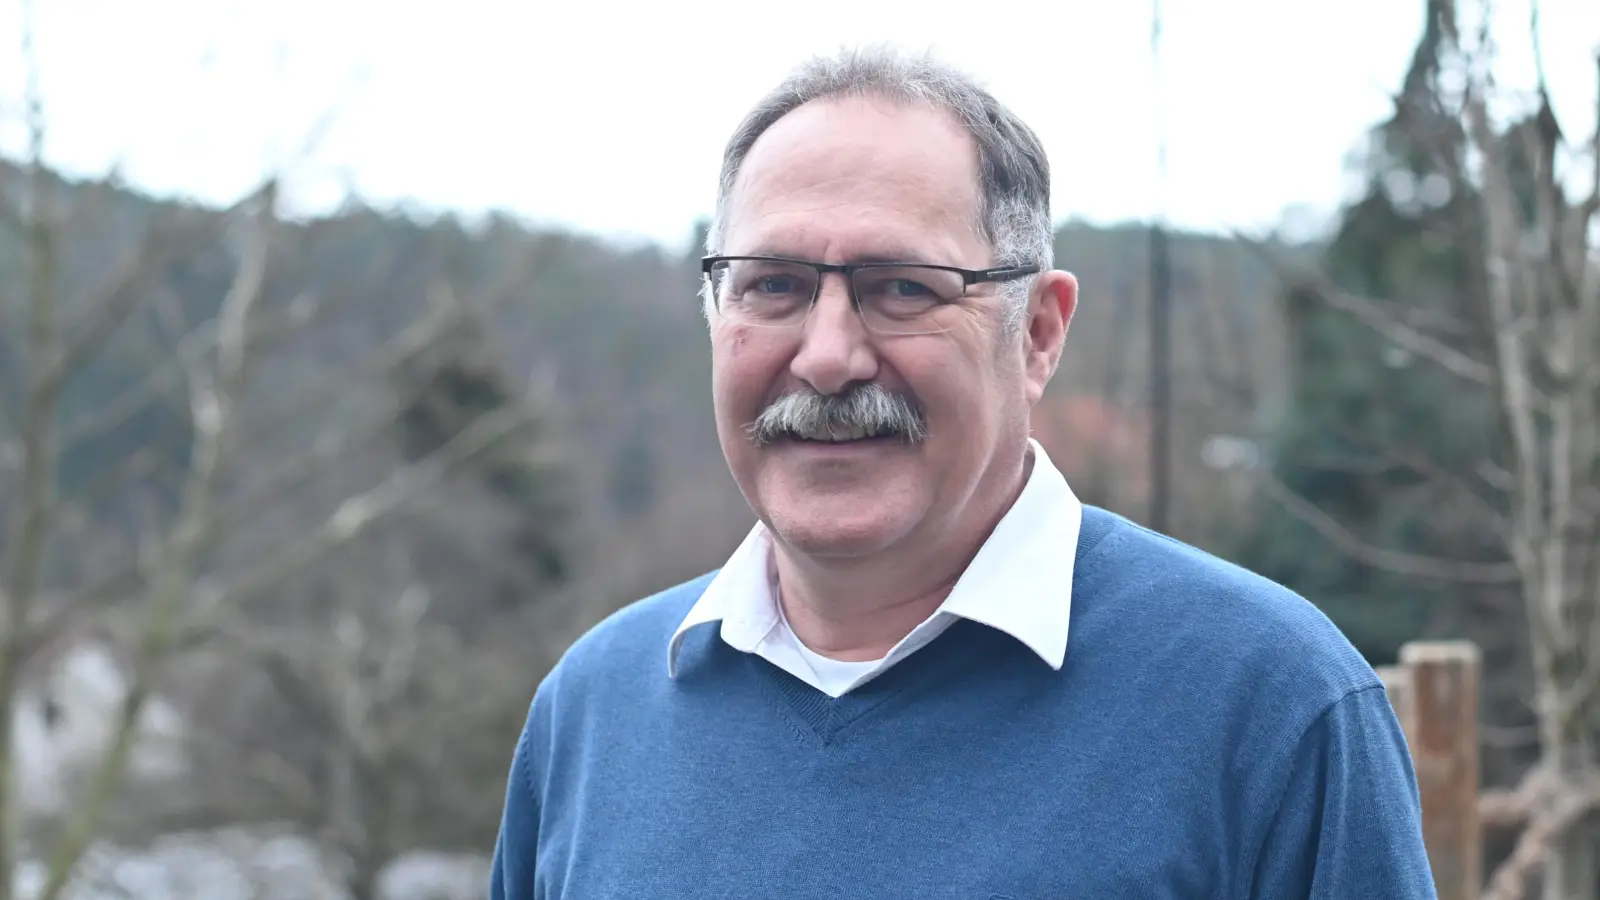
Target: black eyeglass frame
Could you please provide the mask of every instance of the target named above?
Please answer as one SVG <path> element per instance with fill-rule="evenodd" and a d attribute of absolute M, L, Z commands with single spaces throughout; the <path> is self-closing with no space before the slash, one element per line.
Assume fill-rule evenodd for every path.
<path fill-rule="evenodd" d="M 774 256 L 705 256 L 701 261 L 702 275 L 709 280 L 713 268 L 720 263 L 741 262 L 769 262 L 805 266 L 817 271 L 818 275 L 807 309 L 807 315 L 815 306 L 820 294 L 823 276 L 830 273 L 844 274 L 851 304 L 859 313 L 861 308 L 853 276 L 858 271 L 878 269 L 917 268 L 943 271 L 961 275 L 963 282 L 963 297 L 966 288 L 985 283 L 1003 283 L 1037 274 L 1042 270 L 1038 264 L 1000 266 L 983 269 L 971 269 L 945 265 L 914 262 L 874 262 L 831 264 L 793 258 Z M 719 298 L 712 296 L 712 304 L 720 312 Z"/>

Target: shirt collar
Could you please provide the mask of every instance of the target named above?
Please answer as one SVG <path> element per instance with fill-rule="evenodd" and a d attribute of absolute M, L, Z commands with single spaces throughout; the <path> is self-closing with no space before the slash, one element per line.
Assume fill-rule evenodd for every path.
<path fill-rule="evenodd" d="M 699 625 L 720 621 L 722 639 L 735 649 L 748 653 L 755 652 L 763 640 L 780 621 L 771 575 L 771 539 L 764 526 L 758 522 L 710 582 L 672 636 L 669 645 L 669 676 L 675 677 L 677 657 L 686 633 Z"/>
<path fill-rule="evenodd" d="M 1034 465 L 1023 490 L 980 549 L 936 613 L 968 619 L 999 629 L 1025 644 L 1055 670 L 1062 666 L 1067 644 L 1074 567 L 1083 506 L 1038 442 L 1028 439 Z M 780 621 L 771 581 L 771 536 L 759 522 L 716 574 L 672 636 L 668 648 L 668 676 L 675 676 L 678 653 L 686 633 L 699 625 L 721 621 L 721 639 L 740 652 L 754 653 Z"/>

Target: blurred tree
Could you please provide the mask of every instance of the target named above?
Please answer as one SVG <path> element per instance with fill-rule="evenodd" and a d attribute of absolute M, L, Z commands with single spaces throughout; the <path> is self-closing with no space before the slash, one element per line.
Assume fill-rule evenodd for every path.
<path fill-rule="evenodd" d="M 1549 900 L 1596 898 L 1600 855 L 1593 826 L 1600 790 L 1591 784 L 1600 737 L 1600 440 L 1600 298 L 1594 279 L 1594 216 L 1600 212 L 1600 186 L 1589 181 L 1575 200 L 1565 153 L 1600 154 L 1600 133 L 1575 149 L 1562 135 L 1543 82 L 1523 112 L 1499 122 L 1487 110 L 1502 98 L 1485 73 L 1494 42 L 1486 33 L 1463 39 L 1452 0 L 1427 0 L 1428 23 L 1390 121 L 1374 134 L 1365 196 L 1349 208 L 1316 276 L 1299 279 L 1286 300 L 1295 344 L 1292 405 L 1278 427 L 1264 493 L 1276 503 L 1237 558 L 1319 601 L 1375 662 L 1388 661 L 1399 643 L 1427 629 L 1472 638 L 1484 652 L 1482 773 L 1490 786 L 1520 779 L 1521 786 L 1484 803 L 1506 845 L 1488 848 L 1488 860 L 1500 859 L 1487 896 L 1520 896 L 1536 872 Z"/>
<path fill-rule="evenodd" d="M 531 416 L 525 426 L 476 458 L 462 473 L 463 479 L 474 482 L 482 498 L 469 525 L 454 516 L 438 517 L 431 529 L 438 539 L 430 556 L 435 567 L 456 565 L 466 560 L 477 560 L 479 576 L 496 579 L 488 589 L 509 609 L 528 604 L 540 591 L 559 584 L 570 575 L 574 542 L 570 539 L 576 502 L 570 487 L 570 474 L 557 457 L 549 435 L 549 415 Z M 392 378 L 403 403 L 395 426 L 403 459 L 414 461 L 437 451 L 479 420 L 515 404 L 539 402 L 497 362 L 484 322 L 468 314 L 453 333 L 422 353 L 399 361 Z M 486 531 L 477 525 L 492 522 L 496 527 Z"/>
<path fill-rule="evenodd" d="M 1320 605 L 1374 664 L 1391 662 L 1401 644 L 1422 634 L 1470 590 L 1458 581 L 1399 562 L 1404 556 L 1477 560 L 1505 557 L 1483 517 L 1463 509 L 1489 504 L 1488 493 L 1469 487 L 1485 462 L 1497 459 L 1494 397 L 1416 355 L 1326 294 L 1342 291 L 1428 332 L 1434 339 L 1461 352 L 1484 346 L 1471 285 L 1483 278 L 1477 223 L 1478 197 L 1455 194 L 1451 176 L 1466 147 L 1459 117 L 1443 109 L 1439 91 L 1443 25 L 1436 5 L 1415 53 L 1392 118 L 1373 131 L 1363 165 L 1365 190 L 1345 211 L 1319 266 L 1326 279 L 1291 285 L 1284 298 L 1290 345 L 1290 394 L 1280 419 L 1269 426 L 1268 454 L 1272 480 L 1325 515 L 1307 518 L 1295 505 L 1270 504 L 1250 537 L 1231 554 L 1243 564 L 1289 585 Z M 1335 526 L 1347 537 L 1342 547 L 1327 534 Z M 1385 549 L 1383 554 L 1351 552 L 1358 545 Z"/>
<path fill-rule="evenodd" d="M 613 504 L 618 513 L 627 517 L 638 516 L 653 508 L 658 499 L 658 459 L 651 441 L 650 430 L 641 422 L 636 422 L 613 452 L 610 480 Z"/>

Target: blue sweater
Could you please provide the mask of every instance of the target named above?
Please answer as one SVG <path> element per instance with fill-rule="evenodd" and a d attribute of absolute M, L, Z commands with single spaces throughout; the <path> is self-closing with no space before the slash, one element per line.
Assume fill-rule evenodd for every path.
<path fill-rule="evenodd" d="M 965 620 L 858 690 L 834 701 L 758 657 L 732 650 L 709 623 L 687 635 L 675 680 L 667 676 L 668 639 L 709 579 L 708 575 L 622 609 L 575 642 L 538 690 L 513 762 L 492 876 L 492 900 L 673 900 L 677 898 L 860 898 L 864 900 L 1110 898 L 1401 900 L 1435 897 L 1420 834 L 1419 803 L 1409 756 L 1380 681 L 1334 626 L 1310 604 L 1281 587 L 1096 508 L 1086 507 L 1074 578 L 1068 650 L 1059 673 L 1005 633 Z"/>

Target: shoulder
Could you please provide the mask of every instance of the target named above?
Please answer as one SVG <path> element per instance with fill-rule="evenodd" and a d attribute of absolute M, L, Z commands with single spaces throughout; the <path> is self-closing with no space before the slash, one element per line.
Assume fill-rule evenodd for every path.
<path fill-rule="evenodd" d="M 1084 545 L 1075 570 L 1068 661 L 1083 668 L 1084 682 L 1119 710 L 1137 710 L 1141 720 L 1132 726 L 1144 746 L 1155 743 L 1191 777 L 1201 772 L 1206 791 L 1194 796 L 1232 838 L 1231 874 L 1242 896 L 1309 896 L 1308 875 L 1329 886 L 1328 896 L 1415 896 L 1426 865 L 1420 842 L 1414 778 L 1402 733 L 1378 676 L 1333 623 L 1310 600 L 1267 578 L 1105 511 L 1085 508 Z"/>
<path fill-rule="evenodd" d="M 1376 673 L 1331 620 L 1306 598 L 1280 584 L 1195 547 L 1160 534 L 1104 510 L 1085 507 L 1085 533 L 1100 536 L 1081 556 L 1074 581 L 1074 639 L 1078 638 L 1078 606 L 1083 605 L 1085 639 L 1157 660 L 1177 678 L 1203 678 L 1190 683 L 1211 685 L 1247 704 L 1275 694 L 1305 727 L 1345 696 L 1382 685 Z"/>

